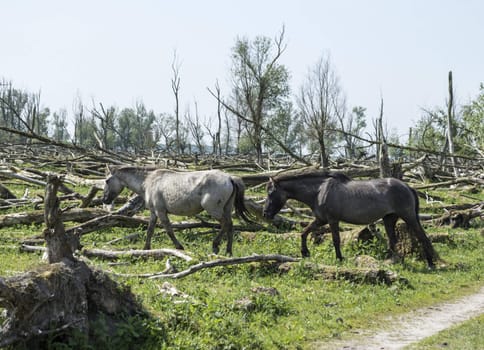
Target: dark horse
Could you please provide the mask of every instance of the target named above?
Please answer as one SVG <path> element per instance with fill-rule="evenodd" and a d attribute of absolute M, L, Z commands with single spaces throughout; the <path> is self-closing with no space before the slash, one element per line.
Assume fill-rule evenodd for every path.
<path fill-rule="evenodd" d="M 370 224 L 382 218 L 389 241 L 389 253 L 395 254 L 396 237 L 394 228 L 398 218 L 403 219 L 422 245 L 429 268 L 434 266 L 433 259 L 436 255 L 431 243 L 420 223 L 418 216 L 419 204 L 416 191 L 401 181 L 394 178 L 376 179 L 364 181 L 355 181 L 343 174 L 320 171 L 314 171 L 297 175 L 286 174 L 282 173 L 270 179 L 267 185 L 267 196 L 263 213 L 264 217 L 271 219 L 279 212 L 288 199 L 294 199 L 308 205 L 311 209 L 315 218 L 303 231 L 301 235 L 301 252 L 303 257 L 308 257 L 310 253 L 307 247 L 307 237 L 308 233 L 324 225 L 329 223 L 337 258 L 341 260 L 342 256 L 340 248 L 339 221 L 355 224 Z"/>
<path fill-rule="evenodd" d="M 158 217 L 177 249 L 184 249 L 176 238 L 167 214 L 192 216 L 199 213 L 203 210 L 207 211 L 212 217 L 220 222 L 221 226 L 220 232 L 213 241 L 213 252 L 217 254 L 219 250 L 219 245 L 225 233 L 227 238 L 227 254 L 232 255 L 233 227 L 231 214 L 234 206 L 237 214 L 245 220 L 251 222 L 247 215 L 248 213 L 244 203 L 245 186 L 239 177 L 229 175 L 219 170 L 184 172 L 163 169 L 127 166 L 108 166 L 109 174 L 104 187 L 103 202 L 107 204 L 112 202 L 120 193 L 126 187 L 142 197 L 150 211 L 151 215 L 144 249 L 151 249 L 151 239 Z"/>

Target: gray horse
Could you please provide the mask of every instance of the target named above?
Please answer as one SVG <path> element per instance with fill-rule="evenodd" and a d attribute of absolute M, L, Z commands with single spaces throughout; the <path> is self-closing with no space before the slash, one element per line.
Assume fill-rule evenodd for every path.
<path fill-rule="evenodd" d="M 144 249 L 151 249 L 151 239 L 158 217 L 177 249 L 184 249 L 176 238 L 167 214 L 191 216 L 206 210 L 212 217 L 220 222 L 221 228 L 219 233 L 213 241 L 213 252 L 217 254 L 221 240 L 225 234 L 227 238 L 227 254 L 232 255 L 233 234 L 232 211 L 235 205 L 236 213 L 249 223 L 248 212 L 244 204 L 244 196 L 245 186 L 239 177 L 229 175 L 219 170 L 180 172 L 171 170 L 143 167 L 124 166 L 120 167 L 112 166 L 108 167 L 110 174 L 106 180 L 103 196 L 103 203 L 110 204 L 120 193 L 126 187 L 142 197 L 151 213 Z"/>
<path fill-rule="evenodd" d="M 434 266 L 433 259 L 437 257 L 430 241 L 420 223 L 418 216 L 419 204 L 416 192 L 402 181 L 394 178 L 376 179 L 365 181 L 353 181 L 344 174 L 319 171 L 313 171 L 302 175 L 280 174 L 270 179 L 266 187 L 268 195 L 264 207 L 263 215 L 271 220 L 281 209 L 288 199 L 294 199 L 308 205 L 311 209 L 315 218 L 303 231 L 301 235 L 301 252 L 303 257 L 308 257 L 310 253 L 307 247 L 307 237 L 308 233 L 328 223 L 331 230 L 337 258 L 341 260 L 342 256 L 340 248 L 339 221 L 355 224 L 370 224 L 382 218 L 389 241 L 389 253 L 395 254 L 396 237 L 394 228 L 398 218 L 403 219 L 422 245 L 429 268 Z"/>

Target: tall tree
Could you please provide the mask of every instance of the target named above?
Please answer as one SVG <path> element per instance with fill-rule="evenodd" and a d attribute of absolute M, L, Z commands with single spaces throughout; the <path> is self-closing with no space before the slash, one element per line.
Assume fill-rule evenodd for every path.
<path fill-rule="evenodd" d="M 448 76 L 448 83 L 449 99 L 447 103 L 447 142 L 449 149 L 450 157 L 453 168 L 454 175 L 457 177 L 458 175 L 458 171 L 456 167 L 456 161 L 454 155 L 455 151 L 454 146 L 455 127 L 455 116 L 454 97 L 452 71 L 449 71 Z"/>
<path fill-rule="evenodd" d="M 280 34 L 273 40 L 267 37 L 259 36 L 252 41 L 246 38 L 238 38 L 232 52 L 232 101 L 229 110 L 246 122 L 247 132 L 256 153 L 257 162 L 262 163 L 263 151 L 263 131 L 265 122 L 273 117 L 284 101 L 288 100 L 290 91 L 288 83 L 289 73 L 285 66 L 278 62 L 286 47 L 284 40 L 284 27 Z"/>
<path fill-rule="evenodd" d="M 86 109 L 79 94 L 74 99 L 73 105 L 74 123 L 74 143 L 81 146 L 86 147 L 91 147 L 97 145 L 97 141 L 94 136 L 96 130 L 96 126 L 95 121 L 92 116 L 90 117 L 86 114 Z"/>
<path fill-rule="evenodd" d="M 52 116 L 51 125 L 50 135 L 53 139 L 57 141 L 66 142 L 69 140 L 70 136 L 67 128 L 68 124 L 67 119 L 67 111 L 64 109 L 62 109 L 58 112 L 54 112 Z"/>
<path fill-rule="evenodd" d="M 305 143 L 304 140 L 302 123 L 298 114 L 294 112 L 291 101 L 282 104 L 275 110 L 273 115 L 267 123 L 266 128 L 271 130 L 271 135 L 264 138 L 264 142 L 269 151 L 273 152 L 284 153 L 286 150 L 281 148 L 280 143 L 284 144 L 286 148 L 291 150 L 292 152 L 301 154 L 302 150 L 301 147 L 301 143 Z"/>
<path fill-rule="evenodd" d="M 155 127 L 156 140 L 161 141 L 161 146 L 163 150 L 169 153 L 176 153 L 176 145 L 175 128 L 176 122 L 174 116 L 166 113 L 161 113 L 155 122 L 154 129 Z"/>
<path fill-rule="evenodd" d="M 106 149 L 113 149 L 115 145 L 116 128 L 116 124 L 117 112 L 115 107 L 113 106 L 105 108 L 103 104 L 99 102 L 99 109 L 95 107 L 90 111 L 93 117 L 97 122 L 96 134 L 95 135 L 98 140 L 100 147 Z"/>
<path fill-rule="evenodd" d="M 323 55 L 313 67 L 310 67 L 305 80 L 301 86 L 297 98 L 297 102 L 303 123 L 306 125 L 309 137 L 316 141 L 319 147 L 319 153 L 321 166 L 328 167 L 332 144 L 336 142 L 336 135 L 332 130 L 336 128 L 337 117 L 343 118 L 346 109 L 345 98 L 340 86 L 339 79 L 330 61 L 329 55 Z"/>
<path fill-rule="evenodd" d="M 484 122 L 483 124 L 484 116 L 484 84 L 480 83 L 480 93 L 476 98 L 469 103 L 463 106 L 462 114 L 463 134 L 464 143 L 466 151 L 472 154 L 478 154 L 482 157 L 484 157 Z"/>
<path fill-rule="evenodd" d="M 363 153 L 360 149 L 362 142 L 360 138 L 362 137 L 362 133 L 366 127 L 366 108 L 359 106 L 352 108 L 352 112 L 347 114 L 346 118 L 342 117 L 338 117 L 339 122 L 342 133 L 342 138 L 344 142 L 345 156 L 348 159 L 356 159 L 360 157 Z"/>
<path fill-rule="evenodd" d="M 179 99 L 180 85 L 180 63 L 178 59 L 175 50 L 173 59 L 171 69 L 172 67 L 173 76 L 171 82 L 172 91 L 174 95 L 175 101 L 174 115 L 175 119 L 175 134 L 176 150 L 178 154 L 183 153 L 182 141 L 181 140 L 181 136 L 180 107 L 179 109 L 180 103 Z"/>
<path fill-rule="evenodd" d="M 33 94 L 14 88 L 11 82 L 5 81 L 0 81 L 0 126 L 2 126 L 20 131 L 47 137 L 48 129 L 47 119 L 50 114 L 49 108 L 41 108 L 40 103 L 40 93 Z M 1 132 L 2 140 L 26 142 L 30 140 L 18 135 Z"/>
<path fill-rule="evenodd" d="M 424 109 L 422 115 L 414 127 L 411 131 L 411 137 L 409 140 L 409 145 L 413 147 L 427 149 L 437 152 L 441 152 L 444 148 L 446 141 L 445 135 L 446 125 L 445 112 L 441 109 L 438 108 L 434 110 L 428 110 Z"/>
<path fill-rule="evenodd" d="M 117 128 L 119 137 L 119 146 L 122 150 L 130 152 L 139 153 L 153 149 L 155 145 L 155 137 L 156 132 L 154 133 L 155 114 L 152 110 L 148 111 L 143 102 L 138 101 L 134 108 L 126 108 L 122 110 L 119 115 Z"/>
<path fill-rule="evenodd" d="M 215 134 L 214 139 L 213 145 L 214 149 L 213 153 L 216 155 L 221 156 L 222 154 L 221 134 L 222 132 L 222 109 L 223 107 L 220 101 L 221 101 L 221 90 L 219 85 L 217 81 L 216 85 L 217 101 L 217 119 L 218 123 L 217 126 L 217 130 Z M 228 128 L 227 131 L 227 138 L 230 138 L 230 132 Z"/>
<path fill-rule="evenodd" d="M 200 120 L 197 103 L 195 101 L 195 115 L 193 118 L 189 110 L 187 111 L 185 119 L 187 121 L 187 125 L 188 129 L 197 148 L 197 153 L 201 154 L 205 154 L 205 146 L 203 140 L 204 136 L 205 136 Z"/>

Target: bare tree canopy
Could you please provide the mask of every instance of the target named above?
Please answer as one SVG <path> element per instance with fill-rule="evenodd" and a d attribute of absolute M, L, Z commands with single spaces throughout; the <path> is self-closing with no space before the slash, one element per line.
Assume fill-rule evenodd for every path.
<path fill-rule="evenodd" d="M 320 157 L 320 162 L 323 167 L 329 167 L 329 155 L 331 152 L 331 144 L 336 141 L 336 135 L 330 130 L 336 128 L 337 119 L 343 120 L 346 113 L 346 100 L 340 86 L 339 79 L 331 63 L 329 55 L 323 55 L 314 66 L 309 69 L 305 80 L 300 88 L 297 101 L 302 120 L 307 128 L 308 136 L 317 144 Z"/>

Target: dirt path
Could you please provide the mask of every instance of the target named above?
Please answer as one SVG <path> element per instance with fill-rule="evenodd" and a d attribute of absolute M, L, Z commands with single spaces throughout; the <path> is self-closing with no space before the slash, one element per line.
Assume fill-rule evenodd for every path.
<path fill-rule="evenodd" d="M 401 349 L 413 343 L 424 339 L 452 326 L 477 316 L 484 313 L 484 286 L 477 293 L 465 297 L 459 300 L 435 305 L 414 311 L 395 317 L 391 317 L 386 321 L 381 323 L 386 325 L 384 330 L 372 332 L 363 331 L 352 339 L 345 341 L 329 342 L 315 344 L 315 349 L 326 349 L 363 350 L 379 349 L 377 350 Z"/>

